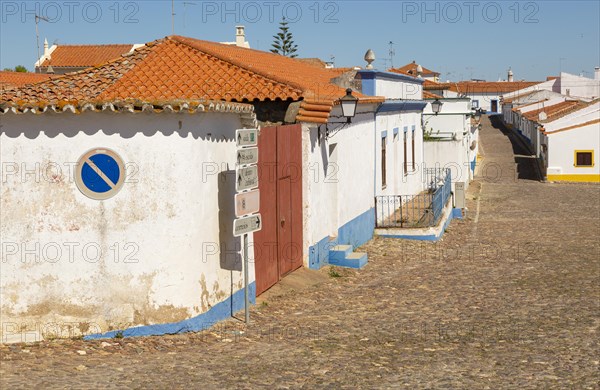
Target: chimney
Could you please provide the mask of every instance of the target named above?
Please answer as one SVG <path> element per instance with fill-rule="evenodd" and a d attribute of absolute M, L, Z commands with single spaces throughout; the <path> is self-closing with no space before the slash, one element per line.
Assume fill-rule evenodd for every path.
<path fill-rule="evenodd" d="M 509 67 L 508 74 L 508 79 L 507 77 L 508 82 L 513 82 L 513 73 L 511 67 Z"/>
<path fill-rule="evenodd" d="M 46 73 L 49 74 L 54 74 L 55 72 L 52 66 L 50 64 L 47 68 Z"/>
<path fill-rule="evenodd" d="M 600 80 L 600 67 L 595 67 L 594 72 L 594 79 L 596 80 Z"/>
<path fill-rule="evenodd" d="M 45 58 L 48 54 L 49 47 L 47 39 L 45 39 L 44 42 L 44 56 Z"/>
<path fill-rule="evenodd" d="M 236 25 L 236 46 L 241 47 L 246 47 L 245 30 L 245 26 L 238 25 L 237 27 Z"/>
<path fill-rule="evenodd" d="M 421 65 L 418 65 L 416 69 L 417 75 L 418 78 L 422 78 L 423 70 L 423 69 Z"/>

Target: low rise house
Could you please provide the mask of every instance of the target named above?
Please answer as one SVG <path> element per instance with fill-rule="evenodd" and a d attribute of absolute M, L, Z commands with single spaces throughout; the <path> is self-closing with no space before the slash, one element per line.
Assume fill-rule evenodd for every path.
<path fill-rule="evenodd" d="M 353 92 L 360 99 L 355 117 L 340 130 L 341 109 L 338 103 L 355 76 L 333 69 L 324 69 L 279 55 L 173 35 L 150 43 L 97 67 L 72 73 L 3 93 L 0 97 L 3 127 L 0 134 L 5 181 L 1 208 L 11 211 L 2 222 L 4 272 L 1 279 L 3 320 L 13 325 L 2 334 L 3 340 L 25 328 L 43 335 L 71 336 L 82 333 L 105 337 L 170 333 L 203 328 L 241 308 L 243 292 L 239 240 L 232 236 L 235 157 L 234 129 L 261 125 L 259 149 L 262 230 L 249 240 L 254 254 L 249 291 L 251 299 L 296 268 L 327 263 L 331 248 L 339 244 L 361 245 L 372 237 L 374 228 L 374 115 L 383 98 Z M 97 176 L 90 186 L 114 196 L 92 199 L 82 186 L 85 164 L 96 155 L 102 155 L 99 164 L 122 160 L 111 172 L 89 171 L 86 177 Z M 34 328 L 41 323 L 57 325 L 51 329 Z"/>
<path fill-rule="evenodd" d="M 131 53 L 137 48 L 144 45 L 136 44 L 114 44 L 92 45 L 60 45 L 56 44 L 49 46 L 47 40 L 44 41 L 44 51 L 40 59 L 38 59 L 34 65 L 36 73 L 60 75 L 81 70 L 92 67 L 99 66 L 119 57 L 124 54 Z"/>

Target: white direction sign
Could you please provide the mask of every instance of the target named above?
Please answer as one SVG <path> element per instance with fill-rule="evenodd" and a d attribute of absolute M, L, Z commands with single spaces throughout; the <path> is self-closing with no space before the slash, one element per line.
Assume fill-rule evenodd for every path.
<path fill-rule="evenodd" d="M 258 147 L 251 147 L 244 149 L 238 149 L 237 154 L 237 166 L 255 164 L 258 162 Z"/>
<path fill-rule="evenodd" d="M 261 214 L 256 214 L 243 218 L 235 219 L 233 225 L 233 235 L 237 237 L 260 230 L 261 228 Z"/>
<path fill-rule="evenodd" d="M 240 192 L 246 190 L 253 189 L 258 187 L 258 167 L 255 165 L 247 167 L 236 169 L 236 192 Z"/>
<path fill-rule="evenodd" d="M 257 146 L 258 134 L 258 129 L 237 129 L 236 132 L 236 144 L 238 148 L 243 147 Z"/>
<path fill-rule="evenodd" d="M 252 214 L 258 212 L 260 208 L 260 193 L 258 189 L 252 191 L 241 193 L 235 195 L 235 211 L 236 217 L 240 217 L 246 215 Z"/>

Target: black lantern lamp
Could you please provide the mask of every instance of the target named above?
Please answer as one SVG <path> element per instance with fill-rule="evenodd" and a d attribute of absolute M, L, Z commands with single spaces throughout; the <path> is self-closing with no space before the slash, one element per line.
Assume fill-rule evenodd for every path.
<path fill-rule="evenodd" d="M 346 91 L 346 95 L 339 99 L 342 111 L 342 115 L 347 119 L 347 123 L 351 123 L 351 118 L 355 116 L 358 100 L 358 98 L 352 95 L 352 89 L 348 88 Z"/>
<path fill-rule="evenodd" d="M 441 111 L 441 108 L 443 104 L 439 99 L 437 99 L 431 103 L 433 113 L 436 115 Z"/>

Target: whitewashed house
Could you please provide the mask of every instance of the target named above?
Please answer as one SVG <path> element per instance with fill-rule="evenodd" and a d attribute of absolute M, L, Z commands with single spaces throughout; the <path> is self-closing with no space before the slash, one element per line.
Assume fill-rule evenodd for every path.
<path fill-rule="evenodd" d="M 102 66 L 3 93 L 0 98 L 0 150 L 3 181 L 1 199 L 2 270 L 1 275 L 2 341 L 38 341 L 42 337 L 70 337 L 99 334 L 113 336 L 120 331 L 126 336 L 199 330 L 243 308 L 243 282 L 238 240 L 232 236 L 234 177 L 219 172 L 234 169 L 236 158 L 235 129 L 256 126 L 256 117 L 250 104 L 206 100 L 191 81 L 178 81 L 175 76 L 184 72 L 202 72 L 184 65 L 190 58 L 189 50 L 166 38 Z M 254 273 L 251 269 L 250 296 L 254 300 Z"/>
<path fill-rule="evenodd" d="M 2 110 L 1 149 L 3 174 L 2 209 L 10 211 L 1 221 L 2 245 L 1 303 L 4 323 L 2 341 L 23 341 L 23 337 L 70 336 L 106 337 L 172 333 L 202 329 L 242 308 L 243 287 L 239 240 L 232 237 L 235 157 L 234 129 L 260 126 L 259 153 L 262 229 L 251 237 L 250 300 L 276 283 L 286 274 L 303 265 L 315 268 L 329 263 L 336 246 L 345 244 L 340 257 L 351 266 L 363 266 L 367 255 L 351 253 L 354 248 L 372 238 L 375 224 L 374 207 L 375 112 L 384 98 L 353 92 L 359 100 L 356 115 L 348 126 L 338 103 L 355 76 L 338 69 L 321 69 L 298 60 L 245 48 L 175 36 L 152 42 L 103 65 L 14 90 L 3 91 L 0 100 Z M 98 154 L 115 168 L 97 177 L 85 166 Z M 90 189 L 84 184 L 93 176 L 90 186 L 111 197 L 90 198 Z M 38 324 L 53 324 L 51 329 Z"/>
<path fill-rule="evenodd" d="M 425 137 L 424 144 L 424 162 L 429 167 L 451 168 L 453 191 L 457 182 L 463 183 L 465 190 L 473 178 L 479 149 L 478 140 L 479 129 L 478 122 L 474 120 L 474 113 L 471 107 L 471 98 L 444 98 L 431 96 L 426 99 L 427 104 L 423 113 L 423 129 Z M 437 102 L 442 103 L 440 111 L 436 114 L 432 109 L 432 103 Z"/>

